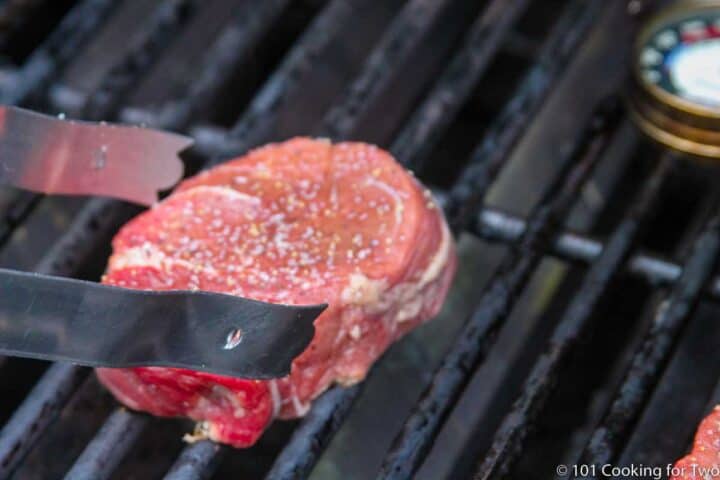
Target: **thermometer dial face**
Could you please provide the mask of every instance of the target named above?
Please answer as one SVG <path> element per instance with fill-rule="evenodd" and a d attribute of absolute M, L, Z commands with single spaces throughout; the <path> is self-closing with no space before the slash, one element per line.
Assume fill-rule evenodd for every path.
<path fill-rule="evenodd" d="M 635 45 L 634 75 L 627 96 L 629 113 L 641 131 L 661 145 L 694 158 L 709 159 L 720 162 L 720 0 L 678 0 L 669 7 L 658 12 L 640 32 Z"/>
<path fill-rule="evenodd" d="M 716 9 L 699 9 L 695 12 L 687 12 L 678 18 L 670 18 L 653 30 L 639 46 L 637 64 L 640 79 L 649 89 L 656 88 L 673 96 L 702 108 L 720 110 L 720 6 Z"/>

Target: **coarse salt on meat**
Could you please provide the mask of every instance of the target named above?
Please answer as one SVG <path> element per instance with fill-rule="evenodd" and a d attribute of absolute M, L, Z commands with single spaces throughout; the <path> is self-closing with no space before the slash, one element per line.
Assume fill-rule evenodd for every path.
<path fill-rule="evenodd" d="M 305 415 L 313 400 L 333 383 L 350 385 L 362 380 L 373 362 L 397 339 L 438 312 L 443 302 L 456 267 L 454 244 L 441 211 L 437 208 L 428 192 L 385 151 L 367 144 L 297 138 L 282 143 L 268 145 L 185 181 L 170 197 L 128 223 L 115 238 L 104 282 L 124 287 L 155 290 L 196 289 L 228 293 L 270 302 L 297 304 L 328 303 L 328 309 L 315 321 L 316 333 L 309 347 L 294 361 L 290 376 L 270 381 L 239 379 L 180 369 L 149 367 L 125 369 L 97 369 L 100 380 L 128 407 L 163 416 L 185 416 L 200 422 L 193 438 L 208 438 L 242 448 L 253 444 L 274 417 L 289 418 Z"/>
<path fill-rule="evenodd" d="M 716 406 L 711 414 L 706 417 L 700 424 L 696 434 L 691 452 L 677 462 L 674 466 L 670 480 L 720 480 L 720 406 Z"/>

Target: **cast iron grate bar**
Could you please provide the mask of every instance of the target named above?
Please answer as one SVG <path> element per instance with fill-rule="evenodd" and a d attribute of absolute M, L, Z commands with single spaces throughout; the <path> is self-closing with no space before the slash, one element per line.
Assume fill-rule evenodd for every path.
<path fill-rule="evenodd" d="M 134 47 L 131 53 L 127 55 L 123 61 L 113 67 L 105 76 L 99 86 L 84 103 L 83 110 L 83 118 L 89 120 L 107 120 L 109 115 L 114 115 L 121 107 L 121 103 L 141 76 L 159 59 L 160 55 L 192 16 L 194 12 L 199 6 L 198 0 L 165 0 L 152 14 L 150 33 L 141 44 Z"/>
<path fill-rule="evenodd" d="M 208 440 L 204 440 L 195 443 L 185 448 L 165 477 L 165 480 L 204 480 L 208 478 L 212 475 L 219 464 L 227 447 L 215 443 Z"/>
<path fill-rule="evenodd" d="M 110 476 L 113 471 L 138 438 L 147 423 L 148 417 L 134 414 L 124 409 L 118 409 L 105 423 L 92 441 L 91 441 L 65 477 L 66 480 L 104 480 Z"/>
<path fill-rule="evenodd" d="M 512 99 L 505 107 L 472 155 L 469 163 L 451 190 L 449 199 L 450 223 L 455 230 L 465 230 L 481 204 L 493 178 L 492 172 L 501 166 L 508 154 L 516 144 L 552 90 L 553 85 L 574 57 L 577 49 L 605 2 L 596 0 L 588 1 L 576 0 L 568 5 L 543 46 L 539 57 L 523 80 Z"/>
<path fill-rule="evenodd" d="M 268 138 L 277 119 L 279 110 L 286 104 L 292 92 L 296 91 L 300 77 L 310 69 L 323 49 L 332 41 L 338 31 L 352 16 L 355 10 L 352 0 L 333 0 L 318 14 L 259 92 L 253 99 L 246 111 L 231 129 L 227 137 L 223 137 L 219 145 L 214 146 L 213 150 L 201 152 L 210 158 L 206 166 L 213 166 L 222 162 L 224 158 L 235 156 L 245 152 Z"/>
<path fill-rule="evenodd" d="M 325 117 L 320 128 L 322 135 L 335 139 L 343 138 L 350 134 L 362 113 L 365 106 L 372 104 L 373 99 L 377 97 L 397 71 L 398 67 L 417 46 L 443 10 L 448 7 L 452 0 L 409 0 L 394 20 L 366 62 L 361 73 L 350 86 L 345 96 Z"/>
<path fill-rule="evenodd" d="M 529 0 L 495 0 L 485 8 L 471 27 L 461 48 L 454 56 L 427 97 L 416 110 L 390 148 L 397 158 L 404 159 L 406 166 L 417 172 L 421 169 L 426 158 L 472 92 L 478 81 L 501 46 L 509 31 L 515 22 L 528 5 Z"/>
<path fill-rule="evenodd" d="M 274 462 L 273 466 L 266 476 L 264 480 L 289 480 L 308 477 L 320 456 L 344 421 L 362 390 L 363 384 L 361 383 L 348 388 L 334 387 L 324 394 L 314 402 L 312 408 Z"/>
<path fill-rule="evenodd" d="M 478 214 L 469 232 L 486 241 L 499 244 L 518 243 L 527 227 L 526 220 L 522 217 L 494 207 L 484 206 Z M 681 277 L 682 265 L 652 252 L 641 251 L 632 255 L 626 263 L 627 272 L 644 280 L 650 285 L 658 287 L 672 286 Z M 604 245 L 602 240 L 571 230 L 566 230 L 556 236 L 551 248 L 547 253 L 561 260 L 586 265 L 590 265 L 597 261 L 603 251 Z M 720 274 L 709 283 L 705 293 L 712 300 L 720 300 Z M 447 200 L 447 192 L 436 190 L 432 193 L 442 206 Z"/>
<path fill-rule="evenodd" d="M 700 298 L 703 288 L 711 278 L 720 253 L 720 214 L 716 213 L 708 222 L 703 232 L 694 243 L 692 251 L 685 263 L 681 277 L 675 285 L 667 298 L 658 307 L 650 327 L 639 350 L 634 355 L 624 379 L 607 413 L 595 430 L 582 455 L 579 464 L 600 465 L 610 463 L 620 452 L 629 432 L 652 391 L 672 351 L 674 345 L 685 323 L 694 310 Z M 717 212 L 718 202 L 716 198 L 714 205 Z"/>
<path fill-rule="evenodd" d="M 527 227 L 524 218 L 488 206 L 480 211 L 473 226 L 470 231 L 477 236 L 487 241 L 501 244 L 518 242 Z M 602 241 L 573 231 L 566 230 L 557 236 L 549 253 L 562 260 L 586 264 L 590 264 L 596 261 L 604 248 Z M 674 262 L 650 253 L 640 252 L 631 257 L 627 264 L 628 271 L 633 274 L 642 277 L 651 284 L 664 286 L 673 284 L 680 276 L 683 267 Z M 720 294 L 720 277 L 717 277 L 708 293 L 716 297 Z"/>
<path fill-rule="evenodd" d="M 55 79 L 60 71 L 77 53 L 81 47 L 105 20 L 118 3 L 112 0 L 84 0 L 72 9 L 61 22 L 55 30 L 41 46 L 35 50 L 20 69 L 14 73 L 11 81 L 0 91 L 0 103 L 16 105 L 23 104 L 29 99 L 38 95 L 48 87 L 49 82 Z"/>
<path fill-rule="evenodd" d="M 586 274 L 579 290 L 573 297 L 562 318 L 555 328 L 547 350 L 536 362 L 527 379 L 522 393 L 496 432 L 493 442 L 475 477 L 484 480 L 499 477 L 506 474 L 522 449 L 526 437 L 554 387 L 560 370 L 567 362 L 580 337 L 586 329 L 594 311 L 605 293 L 626 261 L 659 197 L 662 185 L 671 171 L 672 159 L 665 157 L 658 164 L 627 215 L 616 228 L 606 243 L 601 255 Z"/>
<path fill-rule="evenodd" d="M 290 0 L 269 0 L 258 3 L 245 3 L 237 12 L 231 23 L 223 29 L 211 46 L 198 70 L 198 78 L 194 80 L 188 90 L 172 100 L 167 102 L 155 111 L 138 111 L 134 108 L 121 111 L 119 117 L 131 123 L 143 123 L 151 127 L 178 131 L 186 129 L 197 111 L 210 102 L 216 94 L 229 78 L 235 67 L 250 56 L 253 49 L 257 47 L 262 37 L 272 26 L 289 5 Z"/>
<path fill-rule="evenodd" d="M 569 157 L 531 216 L 525 233 L 519 243 L 513 246 L 482 291 L 479 301 L 418 402 L 394 442 L 384 461 L 379 478 L 395 479 L 410 478 L 419 467 L 446 419 L 473 373 L 484 360 L 513 305 L 548 248 L 575 202 L 579 190 L 606 148 L 621 119 L 621 111 L 617 104 L 616 99 L 612 98 L 595 111 L 574 145 Z"/>
<path fill-rule="evenodd" d="M 79 369 L 73 365 L 56 363 L 52 365 L 39 381 L 0 432 L 0 479 L 7 479 L 31 447 L 40 436 L 44 428 L 64 405 L 66 401 L 85 377 L 86 369 Z"/>
<path fill-rule="evenodd" d="M 10 239 L 14 230 L 22 224 L 32 211 L 36 207 L 40 197 L 31 193 L 23 191 L 13 192 L 13 197 L 5 211 L 2 223 L 0 225 L 0 249 Z"/>

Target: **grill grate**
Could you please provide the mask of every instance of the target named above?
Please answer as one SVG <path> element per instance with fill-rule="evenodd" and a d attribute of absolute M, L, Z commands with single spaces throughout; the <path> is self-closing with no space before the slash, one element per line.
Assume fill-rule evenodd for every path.
<path fill-rule="evenodd" d="M 583 184 L 600 158 L 609 140 L 608 131 L 613 132 L 619 117 L 615 106 L 611 112 L 602 112 L 592 118 L 585 133 L 581 136 L 571 155 L 570 161 L 564 162 L 564 168 L 528 221 L 527 231 L 512 252 L 501 265 L 483 291 L 476 307 L 455 343 L 434 376 L 432 382 L 423 395 L 415 410 L 406 423 L 387 459 L 381 477 L 386 478 L 410 478 L 429 448 L 452 404 L 456 403 L 463 388 L 469 380 L 469 373 L 477 369 L 494 343 L 498 330 L 509 313 L 510 306 L 514 303 L 547 249 L 556 230 L 570 211 Z"/>
<path fill-rule="evenodd" d="M 453 58 L 432 90 L 407 123 L 391 146 L 393 153 L 413 170 L 421 170 L 432 146 L 436 144 L 440 135 L 449 127 L 449 123 L 470 95 L 475 85 L 499 49 L 504 38 L 513 24 L 529 3 L 525 0 L 503 1 L 497 0 L 489 4 L 471 27 L 463 44 Z"/>
<path fill-rule="evenodd" d="M 650 329 L 647 333 L 641 347 L 634 356 L 626 377 L 608 413 L 593 435 L 582 457 L 589 464 L 604 464 L 614 459 L 634 422 L 640 409 L 645 403 L 672 351 L 672 347 L 685 323 L 697 305 L 703 288 L 711 277 L 720 248 L 720 217 L 714 215 L 708 222 L 702 234 L 698 237 L 684 266 L 682 275 L 664 302 L 660 304 Z"/>
<path fill-rule="evenodd" d="M 568 307 L 565 315 L 556 328 L 550 343 L 550 348 L 539 360 L 529 377 L 522 395 L 511 412 L 507 416 L 497 433 L 488 455 L 480 467 L 477 478 L 491 478 L 507 470 L 507 465 L 520 450 L 529 425 L 533 423 L 549 393 L 561 364 L 565 363 L 584 326 L 589 320 L 598 303 L 626 259 L 641 230 L 642 226 L 659 195 L 662 184 L 670 170 L 670 159 L 666 158 L 660 162 L 625 219 L 621 222 L 608 240 L 601 255 L 588 272 L 579 290 Z"/>
<path fill-rule="evenodd" d="M 185 449 L 165 478 L 169 480 L 202 479 L 207 478 L 212 475 L 213 471 L 218 465 L 222 457 L 222 447 L 207 441 L 203 441 Z"/>
<path fill-rule="evenodd" d="M 160 3 L 153 13 L 149 25 L 149 33 L 144 40 L 133 46 L 122 61 L 111 68 L 91 95 L 82 102 L 81 116 L 90 120 L 101 120 L 117 114 L 123 100 L 145 72 L 156 62 L 172 40 L 176 36 L 191 17 L 197 6 L 197 2 L 190 0 L 167 0 Z"/>
<path fill-rule="evenodd" d="M 614 284 L 627 272 L 654 286 L 671 287 L 622 369 L 622 379 L 608 397 L 607 412 L 586 437 L 578 463 L 605 463 L 620 459 L 674 354 L 685 324 L 692 320 L 703 295 L 720 299 L 720 278 L 713 275 L 720 244 L 719 219 L 712 215 L 682 263 L 641 249 L 642 238 L 680 162 L 669 154 L 662 155 L 638 194 L 603 239 L 565 226 L 626 120 L 612 86 L 610 98 L 596 105 L 569 145 L 557 155 L 560 167 L 537 206 L 525 217 L 485 203 L 548 98 L 553 95 L 598 18 L 610 8 L 623 8 L 623 2 L 567 0 L 541 46 L 527 36 L 527 16 L 540 0 L 491 0 L 480 3 L 460 0 L 399 0 L 380 7 L 364 0 L 238 2 L 238 8 L 218 32 L 185 91 L 158 105 L 136 106 L 128 101 L 159 61 L 168 58 L 173 42 L 203 10 L 213 8 L 214 2 L 163 0 L 154 7 L 140 40 L 113 64 L 91 91 L 74 95 L 72 113 L 85 119 L 139 122 L 192 134 L 199 143 L 189 159 L 193 167 L 205 168 L 274 138 L 310 131 L 335 138 L 362 138 L 388 144 L 400 160 L 422 178 L 434 165 L 431 159 L 463 110 L 474 101 L 479 83 L 491 74 L 501 54 L 525 57 L 526 68 L 509 99 L 489 114 L 482 136 L 473 133 L 471 152 L 449 189 L 436 191 L 457 236 L 469 233 L 481 239 L 509 246 L 509 252 L 477 296 L 474 308 L 398 434 L 381 467 L 380 478 L 414 478 L 479 366 L 486 364 L 504 325 L 542 260 L 550 256 L 587 267 L 546 344 L 521 383 L 514 405 L 502 413 L 491 445 L 477 463 L 476 478 L 498 478 L 514 470 L 566 366 Z M 58 25 L 21 64 L 0 66 L 0 100 L 56 113 L 63 104 L 59 76 L 113 19 L 118 6 L 136 1 L 79 0 L 58 18 Z M 89 369 L 63 364 L 51 364 L 0 432 L 0 478 L 10 477 L 88 377 Z M 307 478 L 366 390 L 361 386 L 332 389 L 321 396 L 276 453 L 266 479 Z M 110 200 L 88 200 L 64 233 L 38 263 L 35 271 L 57 275 L 84 275 L 97 269 L 111 234 L 138 209 Z M 147 432 L 148 417 L 116 407 L 65 475 L 67 479 L 108 479 Z M 262 86 L 243 85 L 244 92 L 232 92 L 237 73 L 288 18 L 292 7 L 315 12 L 298 39 L 288 39 L 286 52 Z M 169 479 L 208 479 L 237 452 L 203 441 L 184 447 L 165 476 Z M 0 248 L 6 248 L 49 198 L 11 191 L 0 221 Z M 307 107 L 302 102 L 307 86 L 317 88 L 317 66 L 344 54 L 341 40 L 364 42 L 366 48 L 351 55 L 352 63 Z M 213 106 L 232 93 L 232 99 L 252 98 L 229 127 L 217 123 Z M 15 10 L 0 7 L 7 29 L 27 21 L 25 12 L 50 3 L 37 0 Z M 379 38 L 353 37 L 365 17 L 372 18 Z M 296 105 L 309 119 L 289 116 Z"/>
<path fill-rule="evenodd" d="M 78 459 L 66 476 L 65 479 L 82 479 L 89 478 L 101 480 L 108 477 L 123 458 L 140 435 L 147 422 L 147 418 L 135 415 L 122 408 L 111 415 L 96 436 Z"/>

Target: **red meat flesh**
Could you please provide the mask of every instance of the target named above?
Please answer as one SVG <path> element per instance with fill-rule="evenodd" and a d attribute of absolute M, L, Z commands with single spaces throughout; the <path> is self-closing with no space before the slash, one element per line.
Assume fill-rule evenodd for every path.
<path fill-rule="evenodd" d="M 701 422 L 697 431 L 691 452 L 675 464 L 670 480 L 720 480 L 720 406 L 717 406 L 710 415 Z"/>
<path fill-rule="evenodd" d="M 266 146 L 185 181 L 170 197 L 128 223 L 116 236 L 104 283 L 139 289 L 197 289 L 227 293 L 272 302 L 295 304 L 328 303 L 328 309 L 315 321 L 316 333 L 309 347 L 293 362 L 291 374 L 279 380 L 259 381 L 231 378 L 186 370 L 166 368 L 98 369 L 99 378 L 125 406 L 163 416 L 187 416 L 199 422 L 194 438 L 208 438 L 242 448 L 253 444 L 273 417 L 290 418 L 305 415 L 312 400 L 334 383 L 349 385 L 362 380 L 372 364 L 394 340 L 437 313 L 444 300 L 456 266 L 454 246 L 442 214 L 427 191 L 385 151 L 371 145 L 299 138 Z"/>

